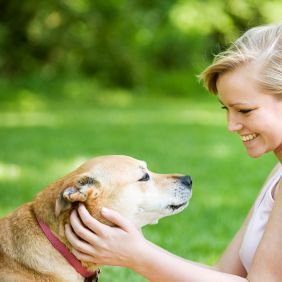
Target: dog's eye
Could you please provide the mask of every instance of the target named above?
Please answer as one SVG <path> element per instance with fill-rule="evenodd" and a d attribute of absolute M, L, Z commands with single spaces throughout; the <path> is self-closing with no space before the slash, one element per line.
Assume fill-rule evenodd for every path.
<path fill-rule="evenodd" d="M 150 176 L 147 172 L 142 178 L 137 181 L 149 181 L 150 180 Z"/>
<path fill-rule="evenodd" d="M 84 176 L 78 180 L 78 184 L 82 186 L 89 184 L 91 184 L 91 186 L 94 182 L 95 181 L 94 178 L 88 176 Z"/>

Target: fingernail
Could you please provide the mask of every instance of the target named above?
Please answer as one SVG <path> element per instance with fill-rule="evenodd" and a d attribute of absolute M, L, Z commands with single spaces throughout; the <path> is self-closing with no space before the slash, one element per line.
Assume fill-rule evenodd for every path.
<path fill-rule="evenodd" d="M 103 214 L 107 214 L 109 211 L 109 209 L 104 207 L 103 207 L 101 211 L 102 211 Z"/>

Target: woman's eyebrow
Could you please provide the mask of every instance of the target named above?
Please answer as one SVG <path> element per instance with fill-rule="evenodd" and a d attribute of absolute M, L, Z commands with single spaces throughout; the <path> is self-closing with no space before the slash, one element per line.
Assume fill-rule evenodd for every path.
<path fill-rule="evenodd" d="M 238 103 L 234 103 L 227 105 L 230 107 L 237 106 L 235 105 L 239 106 L 241 105 L 244 106 L 250 106 L 250 104 L 246 102 L 236 102 Z M 219 103 L 223 105 L 224 106 L 226 105 L 218 98 Z"/>

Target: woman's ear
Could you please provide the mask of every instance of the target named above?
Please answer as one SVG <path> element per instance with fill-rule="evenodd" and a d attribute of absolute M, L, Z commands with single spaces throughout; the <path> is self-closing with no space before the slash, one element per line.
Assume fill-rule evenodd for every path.
<path fill-rule="evenodd" d="M 59 193 L 56 200 L 55 207 L 55 215 L 58 216 L 63 212 L 69 210 L 74 202 L 85 202 L 90 194 L 93 194 L 93 198 L 97 198 L 100 192 L 99 186 L 97 181 L 93 178 L 86 175 L 79 177 L 79 179 L 74 184 L 69 186 Z"/>

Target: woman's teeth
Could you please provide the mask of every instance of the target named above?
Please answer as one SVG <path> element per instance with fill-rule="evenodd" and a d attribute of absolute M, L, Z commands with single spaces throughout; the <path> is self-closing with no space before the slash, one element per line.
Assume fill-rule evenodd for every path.
<path fill-rule="evenodd" d="M 248 141 L 255 139 L 258 135 L 259 134 L 250 134 L 248 135 L 243 135 L 241 136 L 241 140 L 245 142 Z"/>

